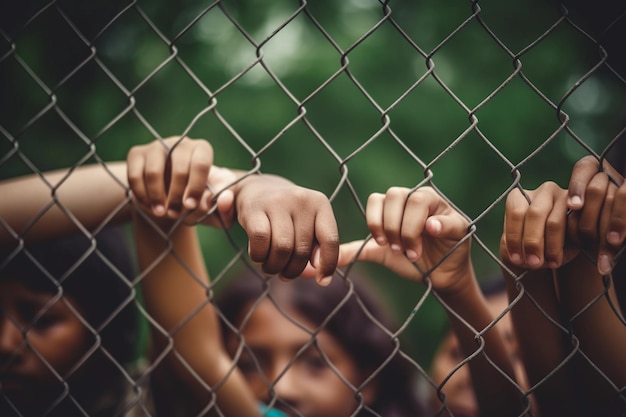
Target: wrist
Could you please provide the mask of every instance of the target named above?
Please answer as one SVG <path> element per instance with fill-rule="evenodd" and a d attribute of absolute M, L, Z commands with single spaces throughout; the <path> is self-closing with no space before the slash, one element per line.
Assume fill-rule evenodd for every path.
<path fill-rule="evenodd" d="M 444 300 L 453 300 L 464 299 L 472 294 L 478 287 L 472 266 L 471 264 L 454 271 L 446 271 L 445 274 L 447 277 L 445 280 L 438 277 L 436 270 L 432 275 L 432 282 L 449 282 L 450 284 L 446 286 L 434 287 L 434 291 L 438 293 Z M 442 275 L 445 273 L 438 273 Z"/>

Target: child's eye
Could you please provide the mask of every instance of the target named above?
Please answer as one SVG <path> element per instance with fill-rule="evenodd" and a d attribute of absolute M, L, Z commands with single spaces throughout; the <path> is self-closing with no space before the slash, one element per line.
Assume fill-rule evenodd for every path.
<path fill-rule="evenodd" d="M 33 304 L 31 305 L 22 305 L 18 310 L 16 319 L 26 328 L 31 328 L 37 330 L 45 330 L 61 322 L 65 319 L 64 315 L 52 310 L 49 310 L 42 313 L 41 306 Z"/>
<path fill-rule="evenodd" d="M 238 365 L 238 366 L 242 373 L 247 374 L 245 375 L 250 375 L 258 372 L 257 366 L 254 360 L 248 355 L 243 355 L 239 358 Z"/>
<path fill-rule="evenodd" d="M 328 364 L 320 354 L 315 353 L 311 353 L 306 355 L 301 358 L 301 362 L 311 370 L 316 371 L 322 370 L 327 368 Z"/>
<path fill-rule="evenodd" d="M 49 328 L 62 321 L 62 319 L 60 316 L 50 313 L 46 313 L 40 317 L 33 323 L 32 327 L 41 330 Z"/>
<path fill-rule="evenodd" d="M 17 322 L 19 322 L 21 326 L 26 327 L 34 327 L 36 324 L 37 315 L 39 314 L 39 309 L 34 307 L 21 307 L 17 312 L 14 318 Z"/>
<path fill-rule="evenodd" d="M 465 357 L 463 353 L 460 348 L 460 347 L 457 346 L 451 350 L 451 355 L 454 360 L 458 362 L 460 362 L 465 359 Z"/>

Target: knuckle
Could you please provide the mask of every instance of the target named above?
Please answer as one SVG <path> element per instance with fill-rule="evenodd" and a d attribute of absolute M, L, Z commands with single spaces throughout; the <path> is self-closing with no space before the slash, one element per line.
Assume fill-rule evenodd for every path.
<path fill-rule="evenodd" d="M 509 247 L 516 247 L 521 242 L 522 236 L 518 233 L 509 233 L 505 235 L 503 235 L 503 240 L 507 245 Z"/>
<path fill-rule="evenodd" d="M 415 243 L 415 239 L 413 233 L 410 233 L 413 231 L 407 231 L 403 229 L 401 232 L 400 237 L 402 242 L 407 246 L 411 246 Z"/>
<path fill-rule="evenodd" d="M 384 194 L 379 193 L 375 192 L 376 193 L 372 193 L 368 196 L 367 201 L 369 203 L 382 200 L 383 198 L 384 200 Z"/>
<path fill-rule="evenodd" d="M 527 208 L 517 207 L 513 207 L 509 209 L 508 209 L 506 214 L 509 219 L 509 221 L 516 222 L 522 222 L 525 217 L 527 210 Z"/>
<path fill-rule="evenodd" d="M 200 161 L 195 161 L 194 164 L 195 168 L 202 172 L 207 172 L 210 170 L 211 166 L 212 165 L 208 162 L 210 161 L 202 160 Z"/>
<path fill-rule="evenodd" d="M 188 172 L 185 170 L 179 167 L 172 167 L 171 176 L 172 181 L 178 183 L 185 183 L 187 180 L 188 176 Z"/>
<path fill-rule="evenodd" d="M 620 201 L 625 201 L 626 203 L 626 186 L 621 185 L 617 190 L 616 189 L 614 196 L 615 200 Z"/>
<path fill-rule="evenodd" d="M 139 145 L 131 147 L 127 154 L 127 159 L 131 159 L 136 157 L 136 156 L 142 152 L 143 148 L 141 145 Z"/>
<path fill-rule="evenodd" d="M 302 245 L 297 245 L 293 251 L 292 256 L 292 260 L 298 263 L 305 263 L 309 260 L 312 250 L 311 245 L 307 245 L 301 244 Z"/>
<path fill-rule="evenodd" d="M 250 230 L 248 234 L 251 244 L 267 244 L 270 240 L 270 235 L 268 230 L 262 229 L 258 228 L 260 229 L 254 229 Z"/>
<path fill-rule="evenodd" d="M 541 209 L 535 206 L 531 205 L 526 212 L 526 217 L 531 220 L 533 220 L 538 219 L 542 217 L 543 213 Z"/>
<path fill-rule="evenodd" d="M 132 175 L 129 175 L 128 178 L 128 182 L 129 188 L 133 189 L 134 190 L 139 186 L 143 183 L 142 182 L 140 178 L 136 176 Z"/>
<path fill-rule="evenodd" d="M 144 174 L 146 181 L 151 182 L 161 180 L 162 176 L 161 172 L 154 168 L 150 167 L 146 167 Z"/>
<path fill-rule="evenodd" d="M 541 239 L 534 237 L 526 237 L 523 242 L 525 251 L 529 253 L 537 253 L 541 247 L 542 241 Z"/>
<path fill-rule="evenodd" d="M 272 249 L 276 254 L 278 256 L 286 256 L 290 255 L 293 251 L 293 241 L 286 239 L 277 239 L 272 245 Z"/>
<path fill-rule="evenodd" d="M 402 187 L 392 186 L 387 190 L 386 195 L 388 197 L 403 197 L 407 195 L 409 191 L 407 188 Z"/>
<path fill-rule="evenodd" d="M 557 218 L 551 217 L 547 219 L 545 227 L 547 233 L 549 234 L 553 234 L 558 232 L 561 231 L 563 223 Z"/>
<path fill-rule="evenodd" d="M 603 196 L 606 192 L 606 188 L 605 184 L 600 182 L 601 181 L 592 181 L 592 182 L 588 184 L 586 192 L 587 195 L 591 197 L 599 197 Z M 606 177 L 606 174 L 602 173 L 599 173 L 598 176 L 601 176 Z"/>
<path fill-rule="evenodd" d="M 595 225 L 590 224 L 586 223 L 581 223 L 579 226 L 579 234 L 584 237 L 592 239 L 596 237 L 596 229 Z"/>
<path fill-rule="evenodd" d="M 283 199 L 295 202 L 297 207 L 303 208 L 307 208 L 311 206 L 311 203 L 316 203 L 319 201 L 319 197 L 318 192 L 308 189 L 300 187 L 295 187 L 288 193 L 282 195 Z"/>
<path fill-rule="evenodd" d="M 554 181 L 549 181 L 551 180 L 547 181 L 546 181 L 540 185 L 538 189 L 544 189 L 544 188 L 550 191 L 555 189 L 560 188 Z"/>
<path fill-rule="evenodd" d="M 323 246 L 331 250 L 335 251 L 339 250 L 340 243 L 340 239 L 338 234 L 336 233 L 327 233 L 326 235 L 321 238 L 318 238 L 318 243 Z"/>
<path fill-rule="evenodd" d="M 550 261 L 558 260 L 560 255 L 562 252 L 562 248 L 554 247 L 547 247 L 545 250 L 545 258 Z"/>
<path fill-rule="evenodd" d="M 425 200 L 426 196 L 425 198 L 424 190 L 418 190 L 409 194 L 407 197 L 407 204 L 414 205 L 418 205 Z"/>
<path fill-rule="evenodd" d="M 598 161 L 595 157 L 591 155 L 588 155 L 580 159 L 575 163 L 574 168 L 575 170 L 579 169 L 592 168 L 597 168 L 599 165 Z"/>

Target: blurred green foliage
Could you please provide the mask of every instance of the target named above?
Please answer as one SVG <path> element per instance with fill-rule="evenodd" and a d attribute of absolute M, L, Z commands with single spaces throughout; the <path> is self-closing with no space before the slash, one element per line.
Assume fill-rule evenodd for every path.
<path fill-rule="evenodd" d="M 624 81 L 604 67 L 583 78 L 600 60 L 598 46 L 575 25 L 597 37 L 601 12 L 619 2 L 597 3 L 591 11 L 575 2 L 569 10 L 555 2 L 533 0 L 524 2 L 435 0 L 389 2 L 388 7 L 375 0 L 317 0 L 312 2 L 231 0 L 212 3 L 190 0 L 175 2 L 143 1 L 61 0 L 54 2 L 5 2 L 0 11 L 0 156 L 0 178 L 93 162 L 95 154 L 104 161 L 123 159 L 131 146 L 161 137 L 184 134 L 211 140 L 218 164 L 250 170 L 258 157 L 263 171 L 284 175 L 296 182 L 332 195 L 343 241 L 365 238 L 367 231 L 360 207 L 371 192 L 382 192 L 394 185 L 414 187 L 432 173 L 432 182 L 478 225 L 477 235 L 490 251 L 474 246 L 476 270 L 481 277 L 496 275 L 499 267 L 488 252 L 497 252 L 503 209 L 501 200 L 513 182 L 512 169 L 519 168 L 523 186 L 530 188 L 549 178 L 566 187 L 572 163 L 587 152 L 561 125 L 556 105 L 568 113 L 570 130 L 596 152 L 601 152 L 624 126 Z M 375 280 L 400 318 L 405 318 L 423 294 L 423 286 L 403 281 L 378 268 L 358 267 Z M 423 362 L 429 359 L 445 319 L 443 311 L 430 296 L 406 333 L 419 347 L 416 354 Z M 212 275 L 222 271 L 234 253 L 221 231 L 203 230 L 201 236 Z M 235 228 L 233 238 L 245 248 L 245 235 Z M 352 191 L 342 181 L 341 166 L 346 166 Z"/>

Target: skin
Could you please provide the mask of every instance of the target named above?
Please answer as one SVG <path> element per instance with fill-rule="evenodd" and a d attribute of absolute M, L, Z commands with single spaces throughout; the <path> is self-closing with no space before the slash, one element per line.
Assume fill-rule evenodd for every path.
<path fill-rule="evenodd" d="M 257 402 L 223 345 L 215 311 L 207 299 L 208 275 L 193 225 L 197 222 L 218 227 L 228 227 L 238 220 L 250 238 L 250 256 L 264 272 L 290 278 L 306 266 L 313 252 L 317 253 L 318 281 L 322 286 L 336 269 L 339 247 L 337 228 L 330 203 L 322 193 L 300 187 L 280 177 L 247 173 L 212 166 L 212 148 L 206 141 L 174 137 L 133 148 L 125 162 L 109 162 L 106 166 L 94 165 L 17 178 L 1 182 L 3 203 L 0 207 L 0 217 L 4 222 L 0 230 L 0 245 L 11 248 L 19 244 L 20 239 L 35 242 L 78 231 L 90 233 L 108 223 L 115 224 L 134 219 L 142 287 L 147 311 L 153 321 L 151 354 L 160 361 L 151 378 L 157 388 L 156 399 L 173 400 L 178 403 L 166 406 L 183 407 L 186 415 L 211 415 L 218 406 L 224 415 L 259 416 Z M 166 407 L 162 414 L 172 415 Z M 159 396 L 159 387 L 167 394 Z M 50 197 L 53 188 L 56 200 Z"/>
<path fill-rule="evenodd" d="M 68 295 L 56 301 L 54 294 L 33 291 L 15 281 L 2 281 L 0 285 L 0 387 L 2 392 L 24 412 L 36 412 L 37 407 L 44 411 L 63 391 L 61 380 L 67 378 L 74 365 L 82 360 L 93 340 L 87 329 L 68 305 L 73 302 Z M 28 329 L 26 341 L 23 336 L 22 329 Z M 39 401 L 31 401 L 34 395 Z M 43 315 L 36 319 L 44 309 Z M 42 394 L 49 394 L 46 399 Z"/>
<path fill-rule="evenodd" d="M 321 285 L 328 284 L 336 268 L 339 249 L 339 235 L 331 204 L 326 196 L 317 191 L 300 187 L 280 177 L 266 174 L 261 175 L 213 166 L 213 149 L 207 140 L 171 137 L 130 148 L 126 162 L 107 162 L 106 169 L 98 164 L 82 166 L 72 170 L 60 170 L 10 179 L 2 182 L 3 203 L 0 207 L 0 216 L 7 224 L 0 225 L 0 245 L 11 248 L 19 245 L 19 239 L 35 242 L 75 232 L 90 233 L 106 224 L 115 224 L 130 221 L 133 212 L 138 209 L 161 221 L 176 221 L 182 217 L 185 224 L 194 225 L 200 222 L 205 225 L 228 228 L 238 220 L 248 235 L 250 243 L 249 253 L 252 260 L 257 263 L 263 272 L 291 279 L 300 274 L 313 254 L 317 254 L 316 280 Z M 51 190 L 55 192 L 56 202 L 51 201 Z M 132 191 L 131 196 L 126 195 L 129 187 Z"/>
<path fill-rule="evenodd" d="M 210 402 L 215 394 L 220 411 L 226 415 L 249 416 L 258 414 L 257 399 L 225 349 L 213 304 L 207 302 L 207 291 L 210 283 L 194 227 L 186 226 L 200 220 L 209 224 L 233 224 L 235 217 L 249 236 L 249 256 L 265 274 L 289 278 L 297 276 L 307 265 L 314 251 L 319 257 L 316 262 L 319 269 L 316 279 L 323 286 L 336 268 L 339 248 L 337 228 L 330 203 L 322 193 L 297 186 L 285 179 L 269 175 L 245 175 L 234 171 L 211 168 L 207 172 L 206 165 L 212 163 L 212 150 L 205 141 L 187 140 L 173 143 L 171 156 L 158 142 L 132 149 L 127 159 L 129 183 L 141 211 L 134 217 L 139 265 L 146 275 L 142 283 L 146 305 L 156 323 L 164 330 L 167 337 L 156 331 L 152 336 L 155 356 L 168 351 L 172 342 L 176 352 L 165 355 L 164 365 L 181 385 L 175 387 L 184 396 L 190 396 L 210 413 L 216 410 Z M 216 222 L 216 216 L 205 216 L 215 207 L 223 222 Z M 171 395 L 171 384 L 162 391 Z M 178 201 L 183 202 L 183 209 L 178 210 Z M 188 366 L 182 367 L 181 358 Z"/>
<path fill-rule="evenodd" d="M 597 267 L 599 273 L 605 275 L 611 272 L 614 265 L 614 257 L 623 245 L 626 234 L 626 184 L 623 180 L 623 176 L 626 172 L 621 174 L 606 162 L 601 170 L 598 160 L 592 156 L 587 156 L 580 159 L 574 166 L 568 187 L 567 200 L 568 207 L 576 212 L 578 220 L 577 224 L 572 224 L 569 234 L 575 241 L 580 243 L 582 239 L 598 241 Z"/>
<path fill-rule="evenodd" d="M 466 239 L 468 231 L 468 221 L 442 198 L 433 188 L 425 187 L 414 190 L 393 186 L 384 194 L 374 193 L 368 199 L 366 210 L 366 220 L 373 239 L 342 244 L 340 248 L 339 266 L 345 266 L 356 260 L 375 262 L 385 266 L 404 278 L 421 282 L 424 278 L 422 272 L 428 272 L 432 288 L 446 305 L 451 327 L 459 341 L 465 357 L 480 351 L 469 363 L 482 416 L 519 416 L 522 410 L 521 394 L 516 384 L 511 383 L 515 376 L 509 353 L 499 329 L 494 326 L 482 334 L 483 349 L 476 340 L 477 332 L 486 328 L 495 319 L 478 285 L 470 258 L 470 239 Z M 494 363 L 495 367 L 486 359 L 484 353 Z M 457 318 L 464 318 L 468 325 Z M 305 270 L 305 276 L 312 273 Z"/>
<path fill-rule="evenodd" d="M 270 391 L 270 385 L 278 400 L 275 407 L 292 416 L 301 415 L 309 417 L 343 417 L 351 415 L 357 408 L 359 404 L 355 398 L 355 387 L 364 379 L 350 355 L 327 331 L 322 331 L 316 336 L 317 346 L 311 345 L 300 352 L 304 346 L 310 344 L 315 327 L 294 310 L 287 309 L 286 314 L 308 330 L 306 330 L 286 318 L 269 300 L 265 299 L 259 303 L 243 327 L 242 334 L 248 349 L 244 350 L 238 364 L 254 394 L 259 401 L 270 404 L 274 397 Z M 238 340 L 233 336 L 226 341 L 232 356 L 237 351 Z M 371 390 L 365 388 L 364 397 L 370 398 Z M 330 367 L 321 352 L 326 356 L 336 369 Z"/>
<path fill-rule="evenodd" d="M 195 224 L 198 220 L 206 218 L 205 225 L 221 226 L 216 216 L 205 216 L 215 207 L 227 228 L 237 220 L 249 237 L 249 254 L 252 261 L 258 264 L 264 273 L 292 279 L 300 275 L 315 251 L 318 255 L 316 282 L 327 286 L 336 268 L 339 246 L 338 230 L 330 202 L 323 193 L 298 186 L 278 176 L 266 175 L 251 175 L 247 173 L 213 167 L 213 150 L 208 141 L 176 138 L 169 138 L 163 143 L 156 141 L 130 149 L 127 159 L 128 169 L 128 182 L 138 205 L 158 219 L 176 220 L 183 217 L 186 224 Z M 173 150 L 170 155 L 167 146 Z M 207 188 L 207 182 L 213 186 Z"/>
<path fill-rule="evenodd" d="M 626 382 L 625 368 L 615 365 L 623 362 L 626 337 L 619 307 L 614 308 L 617 304 L 613 285 L 605 290 L 604 275 L 611 282 L 610 272 L 613 266 L 613 256 L 623 245 L 622 217 L 625 198 L 622 179 L 607 166 L 601 171 L 595 158 L 585 157 L 574 166 L 568 190 L 562 189 L 552 182 L 546 182 L 535 190 L 524 190 L 530 200 L 530 204 L 519 190 L 513 190 L 507 197 L 504 228 L 500 249 L 510 300 L 521 297 L 511 312 L 520 345 L 520 349 L 531 384 L 541 383 L 534 392 L 543 415 L 575 415 L 591 412 L 598 415 L 618 415 L 623 412 L 623 404 L 615 395 L 616 390 L 611 384 L 621 388 Z M 582 351 L 595 366 L 591 366 L 579 356 L 565 361 L 570 349 L 565 330 L 560 330 L 553 322 L 560 323 L 566 328 L 571 328 Z M 585 404 L 588 409 L 577 407 L 577 401 Z M 595 262 L 588 259 L 581 249 L 588 253 Z M 568 208 L 574 210 L 567 216 Z"/>
<path fill-rule="evenodd" d="M 443 389 L 448 407 L 452 415 L 462 417 L 475 417 L 479 415 L 478 405 L 474 391 L 470 371 L 466 365 L 457 370 L 446 382 Z M 435 354 L 432 365 L 431 376 L 435 384 L 441 384 L 450 374 L 459 363 L 465 359 L 459 341 L 452 332 L 448 332 Z M 506 314 L 497 324 L 503 336 L 510 353 L 516 376 L 516 380 L 520 382 L 520 386 L 526 391 L 529 387 L 523 366 L 518 354 L 518 349 L 510 314 Z M 503 291 L 502 293 L 486 297 L 491 311 L 495 317 L 502 313 L 509 305 L 507 294 Z M 441 405 L 438 397 L 434 395 L 432 401 L 437 410 Z"/>

